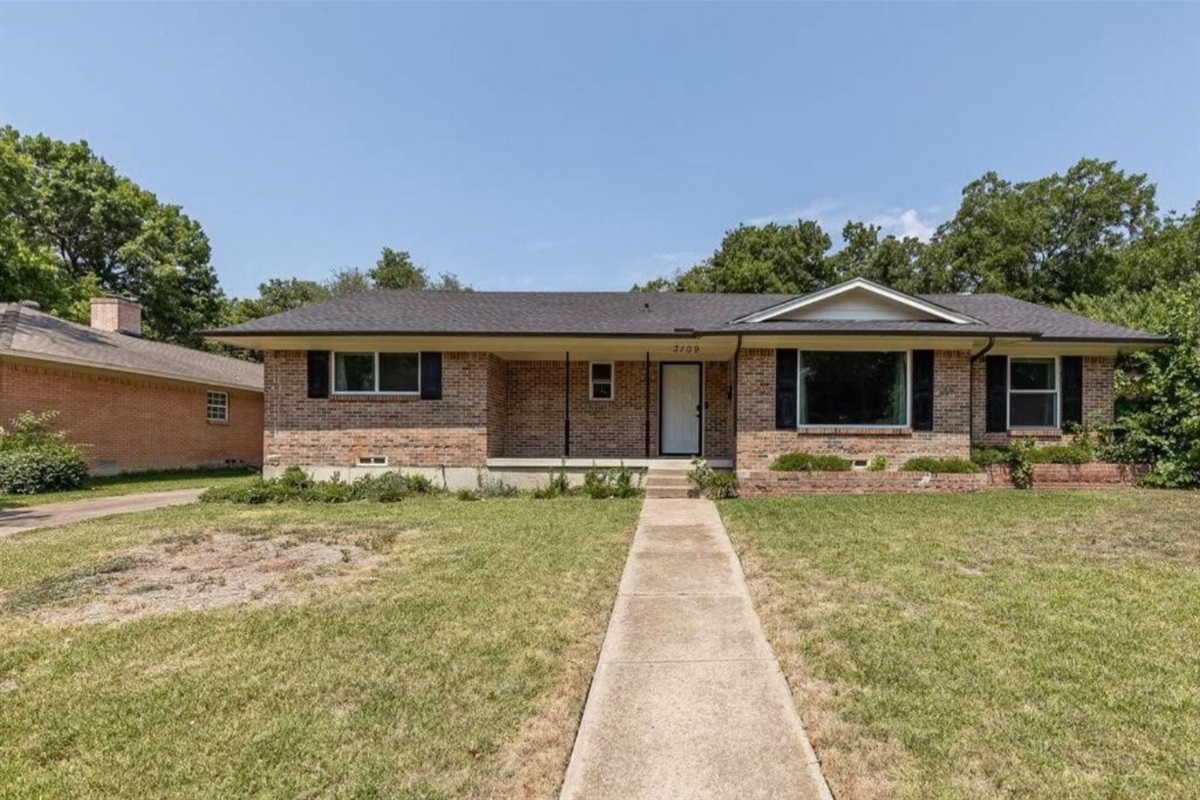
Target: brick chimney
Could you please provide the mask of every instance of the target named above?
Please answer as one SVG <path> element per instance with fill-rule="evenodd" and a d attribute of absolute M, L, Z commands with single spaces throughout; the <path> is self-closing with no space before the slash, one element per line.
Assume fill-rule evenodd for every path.
<path fill-rule="evenodd" d="M 142 306 L 124 297 L 107 296 L 90 298 L 90 323 L 92 328 L 105 331 L 119 332 L 139 336 L 141 335 L 141 324 Z"/>

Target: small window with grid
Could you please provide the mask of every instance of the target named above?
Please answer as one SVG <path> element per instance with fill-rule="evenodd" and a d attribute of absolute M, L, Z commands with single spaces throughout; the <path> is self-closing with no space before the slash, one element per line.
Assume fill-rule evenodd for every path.
<path fill-rule="evenodd" d="M 228 422 L 229 416 L 229 411 L 228 394 L 224 392 L 209 391 L 207 394 L 207 402 L 206 419 L 210 422 Z"/>

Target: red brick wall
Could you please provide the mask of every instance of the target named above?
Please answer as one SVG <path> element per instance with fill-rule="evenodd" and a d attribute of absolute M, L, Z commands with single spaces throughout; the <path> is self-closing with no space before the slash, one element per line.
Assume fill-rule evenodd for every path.
<path fill-rule="evenodd" d="M 615 361 L 614 366 L 614 400 L 590 400 L 589 362 L 580 360 L 571 364 L 571 457 L 638 458 L 645 457 L 647 376 L 645 361 Z M 503 455 L 511 457 L 540 457 L 564 455 L 565 371 L 563 361 L 512 361 L 507 364 L 508 406 L 504 422 L 505 442 Z M 705 362 L 704 367 L 705 418 L 704 427 L 704 454 L 711 458 L 729 458 L 732 454 L 732 421 L 728 387 L 730 368 L 727 362 Z M 652 457 L 658 453 L 659 421 L 659 363 L 653 362 L 649 369 L 650 451 Z"/>
<path fill-rule="evenodd" d="M 969 457 L 968 414 L 967 402 L 969 353 L 965 351 L 935 351 L 934 431 L 880 428 L 868 429 L 830 427 L 817 429 L 779 430 L 775 429 L 775 351 L 771 349 L 747 349 L 740 352 L 738 374 L 737 470 L 764 470 L 781 454 L 794 451 L 835 454 L 852 459 L 865 459 L 882 454 L 895 468 L 912 456 Z"/>
<path fill-rule="evenodd" d="M 0 359 L 0 420 L 4 423 L 22 411 L 59 410 L 55 425 L 69 433 L 71 440 L 92 445 L 86 450 L 90 462 L 97 471 L 130 471 L 212 465 L 231 460 L 257 465 L 262 463 L 263 397 L 258 393 L 211 387 L 229 394 L 229 423 L 211 423 L 206 420 L 207 386 L 148 378 L 129 374 L 76 368 L 32 361 Z"/>
<path fill-rule="evenodd" d="M 305 351 L 266 351 L 265 356 L 267 407 L 264 443 L 265 457 L 271 465 L 353 466 L 361 456 L 387 456 L 391 465 L 422 467 L 450 466 L 482 467 L 495 445 L 489 442 L 489 419 L 497 420 L 501 404 L 496 357 L 483 353 L 444 353 L 442 400 L 424 400 L 414 397 L 335 396 L 321 399 L 307 399 L 307 359 Z"/>
<path fill-rule="evenodd" d="M 492 457 L 503 455 L 507 410 L 507 366 L 503 360 L 493 355 L 488 358 L 487 377 L 487 421 L 488 433 L 487 456 Z"/>
<path fill-rule="evenodd" d="M 1107 356 L 1084 356 L 1083 361 L 1083 416 L 1086 423 L 1106 423 L 1113 421 L 1114 405 L 1114 382 L 1115 358 Z M 974 365 L 974 390 L 973 401 L 974 410 L 973 439 L 977 444 L 1007 445 L 1011 438 L 1008 433 L 990 433 L 986 431 L 986 366 L 983 358 Z M 1038 432 L 1033 437 L 1041 444 L 1057 443 L 1062 437 L 1061 432 Z"/>

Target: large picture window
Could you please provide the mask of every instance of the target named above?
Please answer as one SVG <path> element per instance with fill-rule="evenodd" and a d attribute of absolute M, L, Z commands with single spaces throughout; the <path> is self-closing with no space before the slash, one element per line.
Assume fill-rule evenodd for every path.
<path fill-rule="evenodd" d="M 1057 358 L 1009 358 L 1009 428 L 1057 428 L 1059 411 L 1058 372 Z"/>
<path fill-rule="evenodd" d="M 418 394 L 420 389 L 419 373 L 420 357 L 417 353 L 361 352 L 339 352 L 334 354 L 333 362 L 334 380 L 334 391 L 338 393 L 365 393 Z"/>
<path fill-rule="evenodd" d="M 841 426 L 904 426 L 909 424 L 909 401 L 908 354 L 904 352 L 860 352 L 800 351 L 798 360 L 797 405 L 797 420 L 799 425 Z"/>

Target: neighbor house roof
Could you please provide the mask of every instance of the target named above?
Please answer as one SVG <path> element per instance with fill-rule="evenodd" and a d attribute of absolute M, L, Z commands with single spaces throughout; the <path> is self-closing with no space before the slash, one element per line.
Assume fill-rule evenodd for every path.
<path fill-rule="evenodd" d="M 258 391 L 263 391 L 263 369 L 259 364 L 116 332 L 103 331 L 64 320 L 19 303 L 0 304 L 0 356 L 9 355 L 198 383 Z"/>
<path fill-rule="evenodd" d="M 351 295 L 207 333 L 234 341 L 240 337 L 342 335 L 653 336 L 707 334 L 803 333 L 808 334 L 998 336 L 1137 344 L 1162 342 L 1165 338 L 1099 322 L 996 294 L 909 296 L 967 319 L 961 322 L 945 320 L 832 320 L 828 319 L 739 321 L 776 307 L 785 307 L 805 295 L 605 292 L 459 292 L 378 290 Z"/>

